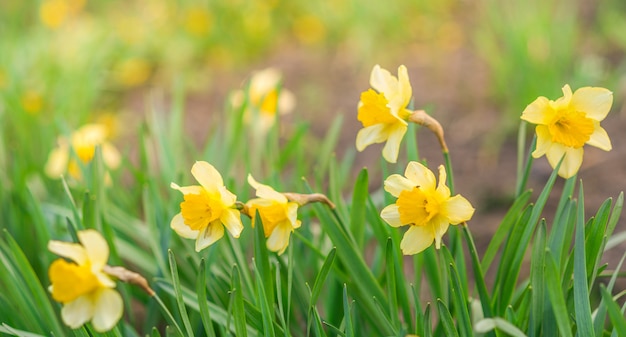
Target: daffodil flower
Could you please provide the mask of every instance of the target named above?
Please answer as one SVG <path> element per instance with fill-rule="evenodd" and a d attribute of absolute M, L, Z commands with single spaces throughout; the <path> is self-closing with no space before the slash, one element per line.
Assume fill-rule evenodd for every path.
<path fill-rule="evenodd" d="M 285 195 L 275 191 L 272 187 L 258 183 L 251 175 L 248 175 L 248 182 L 256 191 L 256 199 L 249 200 L 247 204 L 248 212 L 252 219 L 253 228 L 255 224 L 255 213 L 258 211 L 263 227 L 265 236 L 267 239 L 267 248 L 271 251 L 278 252 L 279 255 L 283 253 L 288 246 L 291 233 L 295 229 L 300 227 L 301 223 L 297 218 L 298 203 L 289 201 Z"/>
<path fill-rule="evenodd" d="M 119 293 L 113 289 L 117 285 L 103 270 L 106 266 L 109 254 L 108 246 L 101 234 L 94 230 L 85 230 L 77 232 L 80 244 L 57 241 L 50 241 L 47 248 L 52 252 L 70 260 L 60 259 L 55 260 L 49 267 L 49 278 L 52 284 L 49 288 L 53 299 L 63 304 L 61 314 L 63 322 L 70 327 L 75 329 L 90 321 L 96 331 L 103 332 L 112 329 L 122 317 L 123 309 L 123 301 Z"/>
<path fill-rule="evenodd" d="M 260 135 L 264 135 L 275 124 L 277 115 L 284 115 L 289 113 L 294 109 L 295 103 L 295 96 L 288 90 L 280 87 L 281 83 L 281 74 L 276 68 L 268 68 L 252 74 L 247 91 L 247 97 L 243 90 L 237 91 L 231 97 L 231 102 L 235 108 L 241 107 L 246 102 L 247 104 L 243 116 L 245 124 L 254 125 L 254 131 Z"/>
<path fill-rule="evenodd" d="M 402 65 L 398 69 L 398 77 L 393 76 L 386 70 L 377 65 L 372 70 L 370 84 L 373 89 L 363 92 L 358 107 L 358 119 L 365 127 L 358 132 L 356 140 L 356 146 L 359 151 L 363 151 L 369 145 L 386 141 L 383 151 L 383 156 L 388 162 L 396 163 L 401 142 L 407 130 L 407 122 L 412 112 L 407 108 L 412 96 L 412 90 L 406 67 Z"/>
<path fill-rule="evenodd" d="M 108 135 L 108 130 L 106 126 L 101 124 L 87 124 L 72 133 L 69 140 L 65 137 L 59 137 L 58 142 L 58 147 L 52 150 L 48 158 L 45 168 L 45 174 L 52 178 L 59 178 L 67 171 L 71 177 L 79 181 L 82 177 L 81 170 L 78 161 L 84 164 L 90 163 L 94 156 L 96 147 L 100 146 L 102 153 L 102 158 L 105 166 L 110 169 L 118 168 L 121 162 L 121 157 L 118 151 L 111 143 L 107 141 Z M 73 151 L 76 156 L 71 156 Z"/>
<path fill-rule="evenodd" d="M 439 168 L 439 182 L 437 186 L 434 173 L 422 164 L 415 162 L 410 162 L 407 167 L 404 176 L 396 174 L 389 176 L 384 183 L 385 190 L 398 199 L 395 203 L 384 208 L 381 213 L 381 217 L 392 227 L 398 227 L 406 225 L 410 225 L 401 242 L 401 249 L 404 255 L 416 254 L 431 246 L 434 240 L 437 250 L 441 245 L 441 240 L 450 224 L 455 225 L 468 221 L 474 213 L 474 209 L 467 199 L 459 195 L 451 196 L 450 190 L 446 185 L 446 173 L 442 164 Z"/>
<path fill-rule="evenodd" d="M 605 119 L 610 110 L 613 100 L 612 92 L 604 88 L 594 87 L 586 87 L 580 88 L 573 93 L 569 85 L 565 85 L 562 89 L 564 96 L 555 101 L 549 100 L 544 97 L 540 97 L 526 107 L 520 118 L 536 125 L 537 145 L 532 154 L 533 158 L 539 158 L 545 154 L 551 166 L 555 168 L 559 162 L 563 158 L 558 174 L 564 178 L 570 178 L 577 173 L 582 163 L 583 155 L 583 146 L 587 144 L 597 147 L 603 150 L 608 151 L 612 149 L 611 141 L 606 131 L 600 126 L 600 122 Z"/>
<path fill-rule="evenodd" d="M 184 201 L 180 204 L 181 210 L 171 221 L 170 227 L 183 238 L 196 239 L 195 249 L 198 252 L 214 243 L 224 235 L 224 226 L 230 232 L 233 237 L 238 238 L 243 229 L 239 210 L 235 208 L 236 196 L 226 189 L 220 174 L 212 165 L 203 161 L 198 161 L 193 166 L 191 172 L 200 185 L 186 186 L 182 187 L 174 183 L 170 184 L 172 188 L 180 191 L 184 196 Z"/>

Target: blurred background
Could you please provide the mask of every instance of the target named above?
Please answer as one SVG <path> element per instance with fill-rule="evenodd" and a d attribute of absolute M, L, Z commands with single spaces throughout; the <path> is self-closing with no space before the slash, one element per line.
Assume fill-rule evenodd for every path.
<path fill-rule="evenodd" d="M 253 72 L 272 67 L 282 72 L 283 87 L 293 93 L 297 104 L 287 119 L 306 123 L 313 135 L 323 138 L 333 121 L 341 120 L 336 156 L 354 156 L 354 169 L 370 166 L 372 189 L 378 188 L 383 180 L 379 167 L 381 146 L 372 146 L 362 153 L 355 153 L 354 142 L 360 125 L 355 116 L 360 93 L 369 88 L 369 73 L 376 63 L 396 74 L 398 65 L 406 64 L 413 88 L 414 108 L 424 108 L 441 122 L 446 132 L 456 176 L 457 192 L 466 196 L 479 210 L 472 226 L 478 241 L 487 241 L 513 196 L 515 186 L 516 142 L 520 112 L 537 97 L 559 98 L 562 85 L 606 87 L 614 92 L 613 110 L 604 124 L 614 144 L 611 154 L 594 148 L 587 149 L 579 177 L 584 179 L 588 206 L 595 210 L 606 197 L 616 197 L 626 184 L 626 106 L 626 2 L 619 0 L 436 1 L 304 0 L 122 0 L 112 1 L 56 0 L 27 1 L 2 0 L 0 10 L 0 180 L 16 186 L 41 172 L 57 137 L 91 121 L 109 124 L 114 143 L 129 157 L 137 156 L 134 134 L 156 102 L 168 102 L 177 86 L 184 86 L 184 127 L 191 140 L 202 145 L 210 136 L 211 125 L 218 123 L 233 91 L 242 88 Z M 435 138 L 427 132 L 418 132 L 420 155 L 434 168 L 443 161 Z M 544 157 L 536 161 L 529 185 L 542 187 L 551 171 Z"/>

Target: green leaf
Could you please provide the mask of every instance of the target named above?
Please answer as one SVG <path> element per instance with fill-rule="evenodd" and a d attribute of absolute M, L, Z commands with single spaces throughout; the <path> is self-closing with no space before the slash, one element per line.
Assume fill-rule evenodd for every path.
<path fill-rule="evenodd" d="M 594 325 L 595 331 L 597 336 L 601 336 L 603 331 L 605 322 L 607 308 L 603 298 L 598 307 L 597 312 L 594 318 Z M 626 258 L 626 251 L 617 265 L 613 274 L 606 288 L 609 293 L 612 292 L 614 286 L 622 266 Z"/>
<path fill-rule="evenodd" d="M 172 281 L 174 288 L 176 300 L 181 318 L 182 318 L 183 324 L 185 328 L 186 334 L 185 336 L 194 336 L 193 332 L 186 309 L 183 299 L 176 261 L 173 253 L 170 249 L 168 252 Z"/>
<path fill-rule="evenodd" d="M 454 325 L 454 321 L 452 317 L 450 312 L 443 301 L 441 299 L 437 299 L 437 306 L 438 312 L 441 322 L 446 337 L 460 337 Z"/>
<path fill-rule="evenodd" d="M 393 242 L 390 237 L 387 242 L 386 249 L 386 281 L 388 289 L 389 306 L 389 310 L 388 314 L 391 320 L 392 325 L 397 329 L 400 326 L 398 314 L 399 313 L 398 306 L 398 302 L 396 288 L 396 275 L 394 253 L 394 247 Z"/>
<path fill-rule="evenodd" d="M 620 309 L 616 301 L 612 297 L 604 285 L 600 285 L 600 289 L 603 301 L 606 305 L 609 316 L 614 329 L 619 337 L 626 336 L 626 320 L 623 313 Z"/>
<path fill-rule="evenodd" d="M 561 285 L 561 282 L 559 274 L 559 269 L 557 266 L 553 256 L 549 250 L 546 250 L 546 254 L 545 258 L 546 264 L 545 274 L 546 278 L 546 288 L 551 304 L 555 319 L 561 335 L 565 337 L 573 337 L 572 333 L 568 313 L 569 311 L 566 304 L 565 299 Z"/>
<path fill-rule="evenodd" d="M 545 261 L 546 239 L 546 225 L 545 220 L 542 220 L 537 232 L 533 245 L 532 252 L 530 275 L 530 285 L 532 290 L 531 295 L 531 302 L 529 336 L 535 336 L 542 322 L 545 296 L 544 290 L 545 280 Z"/>
<path fill-rule="evenodd" d="M 345 332 L 345 336 L 348 337 L 355 337 L 353 324 L 351 310 L 351 305 L 348 298 L 347 285 L 344 284 L 343 289 L 343 302 L 344 314 Z"/>
<path fill-rule="evenodd" d="M 518 197 L 516 199 L 498 227 L 495 233 L 491 239 L 488 247 L 482 259 L 482 269 L 485 273 L 489 269 L 491 264 L 498 253 L 498 251 L 516 222 L 520 214 L 528 202 L 532 194 L 532 190 L 527 190 Z"/>
<path fill-rule="evenodd" d="M 235 324 L 236 336 L 247 337 L 246 320 L 246 313 L 245 315 L 243 296 L 240 277 L 238 265 L 234 265 L 232 269 L 232 276 L 231 280 L 232 284 L 231 289 L 231 294 L 234 298 L 233 307 L 233 313 Z"/>
<path fill-rule="evenodd" d="M 446 264 L 448 265 L 448 275 L 451 282 L 451 299 L 453 306 L 460 333 L 460 336 L 467 337 L 473 336 L 471 320 L 469 315 L 467 299 L 468 298 L 460 279 L 453 258 L 445 245 L 441 249 L 446 260 Z"/>
<path fill-rule="evenodd" d="M 5 323 L 2 323 L 2 326 L 0 326 L 0 332 L 15 336 L 22 337 L 45 337 L 45 336 L 13 328 Z"/>
<path fill-rule="evenodd" d="M 577 329 L 577 333 L 582 336 L 587 336 L 591 337 L 595 336 L 591 314 L 589 295 L 589 290 L 587 280 L 585 246 L 584 197 L 582 184 L 581 182 L 579 189 L 578 206 L 576 224 L 576 230 L 574 248 L 574 276 L 573 285 L 574 305 Z"/>
<path fill-rule="evenodd" d="M 335 259 L 337 248 L 333 247 L 328 254 L 315 280 L 312 291 L 310 301 L 310 305 L 314 306 L 317 301 L 319 295 L 330 271 L 333 265 Z"/>
<path fill-rule="evenodd" d="M 258 264 L 255 264 L 255 275 L 257 279 L 256 285 L 257 287 L 257 294 L 258 298 L 257 303 L 259 304 L 263 325 L 263 336 L 274 337 L 275 333 L 273 327 L 273 310 L 270 309 L 269 299 L 265 291 L 263 282 L 258 281 L 263 279 L 258 269 Z"/>
<path fill-rule="evenodd" d="M 274 306 L 273 307 L 274 291 L 273 276 L 270 269 L 269 258 L 269 254 L 267 248 L 263 224 L 259 213 L 257 211 L 254 216 L 255 217 L 254 240 L 254 259 L 257 275 L 256 274 L 257 294 L 257 301 L 256 305 L 261 308 L 267 304 L 269 312 L 273 312 Z M 263 289 L 263 297 L 259 292 L 258 284 L 260 284 Z"/>
<path fill-rule="evenodd" d="M 350 215 L 350 229 L 358 247 L 363 247 L 365 230 L 366 206 L 366 202 L 368 198 L 368 173 L 367 169 L 362 169 L 359 174 L 354 185 Z"/>
<path fill-rule="evenodd" d="M 196 287 L 196 291 L 198 300 L 198 305 L 201 318 L 205 332 L 208 337 L 216 337 L 215 333 L 211 319 L 210 314 L 206 293 L 206 263 L 203 258 L 200 263 L 199 268 Z"/>

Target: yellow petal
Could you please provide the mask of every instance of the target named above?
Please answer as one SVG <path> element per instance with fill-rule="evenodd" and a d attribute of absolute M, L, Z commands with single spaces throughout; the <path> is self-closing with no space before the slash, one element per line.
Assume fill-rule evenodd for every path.
<path fill-rule="evenodd" d="M 544 125 L 549 123 L 553 113 L 552 109 L 549 104 L 549 100 L 545 97 L 539 97 L 525 108 L 525 109 L 522 113 L 521 119 L 529 122 L 535 124 Z"/>
<path fill-rule="evenodd" d="M 402 107 L 406 107 L 410 102 L 412 98 L 412 89 L 409 78 L 407 68 L 402 64 L 398 69 L 398 75 L 400 95 L 402 98 Z"/>
<path fill-rule="evenodd" d="M 388 98 L 395 96 L 397 89 L 397 79 L 388 71 L 382 68 L 378 65 L 375 65 L 371 73 L 370 80 L 370 84 L 372 88 L 379 92 L 384 94 Z"/>
<path fill-rule="evenodd" d="M 231 192 L 224 186 L 219 186 L 218 190 L 220 194 L 220 200 L 224 207 L 229 207 L 233 205 L 236 201 L 236 195 L 235 195 Z"/>
<path fill-rule="evenodd" d="M 240 216 L 240 212 L 235 209 L 225 209 L 221 216 L 220 220 L 229 232 L 233 237 L 238 238 L 243 230 L 243 225 Z"/>
<path fill-rule="evenodd" d="M 204 161 L 197 161 L 193 166 L 191 172 L 194 177 L 200 184 L 203 187 L 208 191 L 216 191 L 220 187 L 224 185 L 222 178 L 218 171 L 210 164 Z"/>
<path fill-rule="evenodd" d="M 606 151 L 611 151 L 612 147 L 611 141 L 605 129 L 597 125 L 594 130 L 594 131 L 587 142 L 587 144 L 594 146 Z"/>
<path fill-rule="evenodd" d="M 87 253 L 84 247 L 79 244 L 66 242 L 56 241 L 53 240 L 48 242 L 48 250 L 55 254 L 69 259 L 75 262 L 79 265 L 84 265 L 88 260 Z"/>
<path fill-rule="evenodd" d="M 179 191 L 184 194 L 201 194 L 203 190 L 202 186 L 195 185 L 189 186 L 180 186 L 175 183 L 172 182 L 170 185 L 171 188 Z"/>
<path fill-rule="evenodd" d="M 196 239 L 199 235 L 200 232 L 197 230 L 193 230 L 188 226 L 184 223 L 184 219 L 181 213 L 177 213 L 171 221 L 170 226 L 178 235 L 184 238 L 192 239 Z"/>
<path fill-rule="evenodd" d="M 433 244 L 434 238 L 433 231 L 426 226 L 418 226 L 412 225 L 409 229 L 404 235 L 400 247 L 404 255 L 411 255 L 416 254 L 421 252 Z"/>
<path fill-rule="evenodd" d="M 445 201 L 445 202 L 441 207 L 441 211 L 451 224 L 458 224 L 464 222 L 469 221 L 473 215 L 475 210 L 472 206 L 468 200 L 460 195 L 456 195 Z"/>
<path fill-rule="evenodd" d="M 95 296 L 94 311 L 92 321 L 94 329 L 98 332 L 104 332 L 112 329 L 122 317 L 123 311 L 123 302 L 122 298 L 118 292 L 112 289 L 106 288 L 102 288 Z"/>
<path fill-rule="evenodd" d="M 299 220 L 297 220 L 297 211 L 299 206 L 298 203 L 294 202 L 290 202 L 287 206 L 287 217 L 291 225 L 294 229 L 299 228 L 301 224 Z"/>
<path fill-rule="evenodd" d="M 256 197 L 272 200 L 281 203 L 285 203 L 289 200 L 282 194 L 276 191 L 270 186 L 259 183 L 255 180 L 251 174 L 249 174 L 247 179 L 249 184 L 256 190 Z"/>
<path fill-rule="evenodd" d="M 570 104 L 572 97 L 572 91 L 570 86 L 566 84 L 562 87 L 562 91 L 564 95 L 564 96 L 560 98 L 555 101 L 551 102 L 551 106 L 555 109 L 558 110 L 563 109 L 567 109 Z"/>
<path fill-rule="evenodd" d="M 93 317 L 94 309 L 94 304 L 91 299 L 91 295 L 82 295 L 74 300 L 65 304 L 61 310 L 61 315 L 63 322 L 71 328 L 76 329 L 80 327 L 87 322 Z"/>
<path fill-rule="evenodd" d="M 292 229 L 290 225 L 286 223 L 277 225 L 268 238 L 266 243 L 268 250 L 276 252 L 280 255 L 285 251 L 288 246 Z"/>
<path fill-rule="evenodd" d="M 434 232 L 435 248 L 437 249 L 441 249 L 441 243 L 443 235 L 445 234 L 449 226 L 448 218 L 447 220 L 444 216 L 440 216 L 433 219 L 430 224 L 425 227 L 433 227 L 430 229 Z"/>
<path fill-rule="evenodd" d="M 375 143 L 380 143 L 385 141 L 389 135 L 385 133 L 385 124 L 377 124 L 375 125 L 369 126 L 362 129 L 357 133 L 356 146 L 358 151 L 362 151 L 368 146 Z"/>
<path fill-rule="evenodd" d="M 92 229 L 81 231 L 78 232 L 78 237 L 82 245 L 84 246 L 93 271 L 100 271 L 106 264 L 108 260 L 109 254 L 109 249 L 108 245 L 106 241 L 100 233 Z"/>
<path fill-rule="evenodd" d="M 555 168 L 563 156 L 565 155 L 558 172 L 558 175 L 566 179 L 575 175 L 578 171 L 582 163 L 584 150 L 581 148 L 573 149 L 575 148 L 566 147 L 560 144 L 555 143 L 546 154 L 547 159 L 552 167 Z"/>
<path fill-rule="evenodd" d="M 612 92 L 604 88 L 596 87 L 585 87 L 577 89 L 573 94 L 570 105 L 574 110 L 586 113 L 586 117 L 593 119 L 597 121 L 603 121 L 609 112 L 613 102 L 613 96 Z"/>
<path fill-rule="evenodd" d="M 223 237 L 224 233 L 224 227 L 220 221 L 218 220 L 212 222 L 201 231 L 196 240 L 195 248 L 196 252 L 200 252 L 203 249 L 211 245 Z"/>
<path fill-rule="evenodd" d="M 446 184 L 447 182 L 447 176 L 444 165 L 440 165 L 438 168 L 439 172 L 439 180 L 438 185 L 436 191 L 440 198 L 444 200 L 448 199 L 450 196 L 450 190 Z"/>
<path fill-rule="evenodd" d="M 405 172 L 405 176 L 412 182 L 412 187 L 417 186 L 423 189 L 428 190 L 434 190 L 436 185 L 435 177 L 432 171 L 422 164 L 418 162 L 412 161 L 407 165 Z"/>
<path fill-rule="evenodd" d="M 382 210 L 380 215 L 383 220 L 393 227 L 399 227 L 404 225 L 400 219 L 400 214 L 398 209 L 398 205 L 394 204 L 386 206 L 383 210 Z"/>
<path fill-rule="evenodd" d="M 119 167 L 121 163 L 121 156 L 119 152 L 111 143 L 106 142 L 101 145 L 102 155 L 103 160 L 106 166 L 111 169 L 115 169 Z"/>
<path fill-rule="evenodd" d="M 385 191 L 389 192 L 394 197 L 398 198 L 401 192 L 406 190 L 409 191 L 413 189 L 413 188 L 417 186 L 417 182 L 408 179 L 398 174 L 393 174 L 386 179 L 384 183 L 384 187 Z"/>
<path fill-rule="evenodd" d="M 542 156 L 549 150 L 553 143 L 549 132 L 549 128 L 544 125 L 537 125 L 536 129 L 537 139 L 536 148 L 531 155 L 535 158 L 538 158 Z"/>
<path fill-rule="evenodd" d="M 66 147 L 60 147 L 52 150 L 49 155 L 45 168 L 45 172 L 48 177 L 56 179 L 60 178 L 65 172 L 67 168 L 69 160 L 69 149 Z"/>
<path fill-rule="evenodd" d="M 382 152 L 383 156 L 387 161 L 394 164 L 397 160 L 401 143 L 405 134 L 407 130 L 407 126 L 402 124 L 386 127 L 388 134 L 388 138 Z"/>
<path fill-rule="evenodd" d="M 278 100 L 278 111 L 280 115 L 284 115 L 292 112 L 296 104 L 296 100 L 295 95 L 289 90 L 282 88 Z"/>

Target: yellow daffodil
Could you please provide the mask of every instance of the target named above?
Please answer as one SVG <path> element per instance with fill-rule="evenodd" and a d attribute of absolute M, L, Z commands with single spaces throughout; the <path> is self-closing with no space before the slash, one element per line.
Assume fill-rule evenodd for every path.
<path fill-rule="evenodd" d="M 397 160 L 400 144 L 407 130 L 407 122 L 412 112 L 407 108 L 412 96 L 412 89 L 410 84 L 406 67 L 401 65 L 398 69 L 398 79 L 386 70 L 377 65 L 372 70 L 370 84 L 373 89 L 363 92 L 358 107 L 358 119 L 365 127 L 358 132 L 356 140 L 356 146 L 359 151 L 363 151 L 369 145 L 386 141 L 383 151 L 383 156 L 388 162 L 395 163 Z"/>
<path fill-rule="evenodd" d="M 600 122 L 605 118 L 610 110 L 613 100 L 612 92 L 604 88 L 594 87 L 586 87 L 580 88 L 573 93 L 569 85 L 565 85 L 562 89 L 564 96 L 555 101 L 549 100 L 544 97 L 540 97 L 526 107 L 522 114 L 521 119 L 536 124 L 537 144 L 536 148 L 532 155 L 536 159 L 545 154 L 550 164 L 554 169 L 564 155 L 558 174 L 564 178 L 570 178 L 577 173 L 582 163 L 583 155 L 583 145 L 588 144 L 609 152 L 612 147 L 610 139 L 606 131 L 600 126 Z"/>
<path fill-rule="evenodd" d="M 53 299 L 63 304 L 61 314 L 63 322 L 70 327 L 75 329 L 90 321 L 96 331 L 103 332 L 112 329 L 122 317 L 123 309 L 123 301 L 119 293 L 113 289 L 117 285 L 104 271 L 109 255 L 109 247 L 101 234 L 94 230 L 86 230 L 77 232 L 80 244 L 56 241 L 49 241 L 48 248 L 51 252 L 70 260 L 60 259 L 55 260 L 49 267 L 49 278 L 52 284 L 49 288 Z"/>
<path fill-rule="evenodd" d="M 248 175 L 248 182 L 256 191 L 256 199 L 249 200 L 247 204 L 248 212 L 252 219 L 253 228 L 255 224 L 255 213 L 258 211 L 263 227 L 265 236 L 267 239 L 267 248 L 271 251 L 278 252 L 279 255 L 283 253 L 288 246 L 291 233 L 295 229 L 300 227 L 301 223 L 297 218 L 298 203 L 289 201 L 285 195 L 275 191 L 272 187 L 258 183 L 251 175 Z"/>
<path fill-rule="evenodd" d="M 109 131 L 106 126 L 101 124 L 87 124 L 72 133 L 69 140 L 65 137 L 59 137 L 58 142 L 58 147 L 52 150 L 48 158 L 45 168 L 45 173 L 52 178 L 58 178 L 67 171 L 75 179 L 80 180 L 82 176 L 78 160 L 84 164 L 90 163 L 95 154 L 95 150 L 98 145 L 101 149 L 103 162 L 107 168 L 112 169 L 119 167 L 121 160 L 120 152 L 107 140 Z"/>
<path fill-rule="evenodd" d="M 226 189 L 220 174 L 212 165 L 203 161 L 198 161 L 193 166 L 191 172 L 200 185 L 187 186 L 181 187 L 174 183 L 170 184 L 172 188 L 180 191 L 184 196 L 184 201 L 180 204 L 181 210 L 172 220 L 170 226 L 176 233 L 182 237 L 196 240 L 195 248 L 198 252 L 219 240 L 224 235 L 224 226 L 230 232 L 233 237 L 238 238 L 243 228 L 239 210 L 235 209 L 236 196 Z"/>
<path fill-rule="evenodd" d="M 381 213 L 381 217 L 392 227 L 398 227 L 406 225 L 410 225 L 401 242 L 401 247 L 403 254 L 410 255 L 418 253 L 429 247 L 434 241 L 436 249 L 440 249 L 442 237 L 447 230 L 450 224 L 454 225 L 468 221 L 474 213 L 474 209 L 467 199 L 459 195 L 451 196 L 450 190 L 446 185 L 446 173 L 442 164 L 439 168 L 439 182 L 437 186 L 434 173 L 422 164 L 415 162 L 410 162 L 406 169 L 404 177 L 397 174 L 392 175 L 385 180 L 384 189 L 398 199 L 395 203 L 384 208 Z"/>
<path fill-rule="evenodd" d="M 282 79 L 281 73 L 277 69 L 271 68 L 267 68 L 252 75 L 247 92 L 247 97 L 243 91 L 234 92 L 231 98 L 231 102 L 235 108 L 241 107 L 246 102 L 246 109 L 243 116 L 246 123 L 254 126 L 254 130 L 263 136 L 276 122 L 276 115 L 284 115 L 290 113 L 293 109 L 295 105 L 295 96 L 288 90 L 280 87 Z"/>

